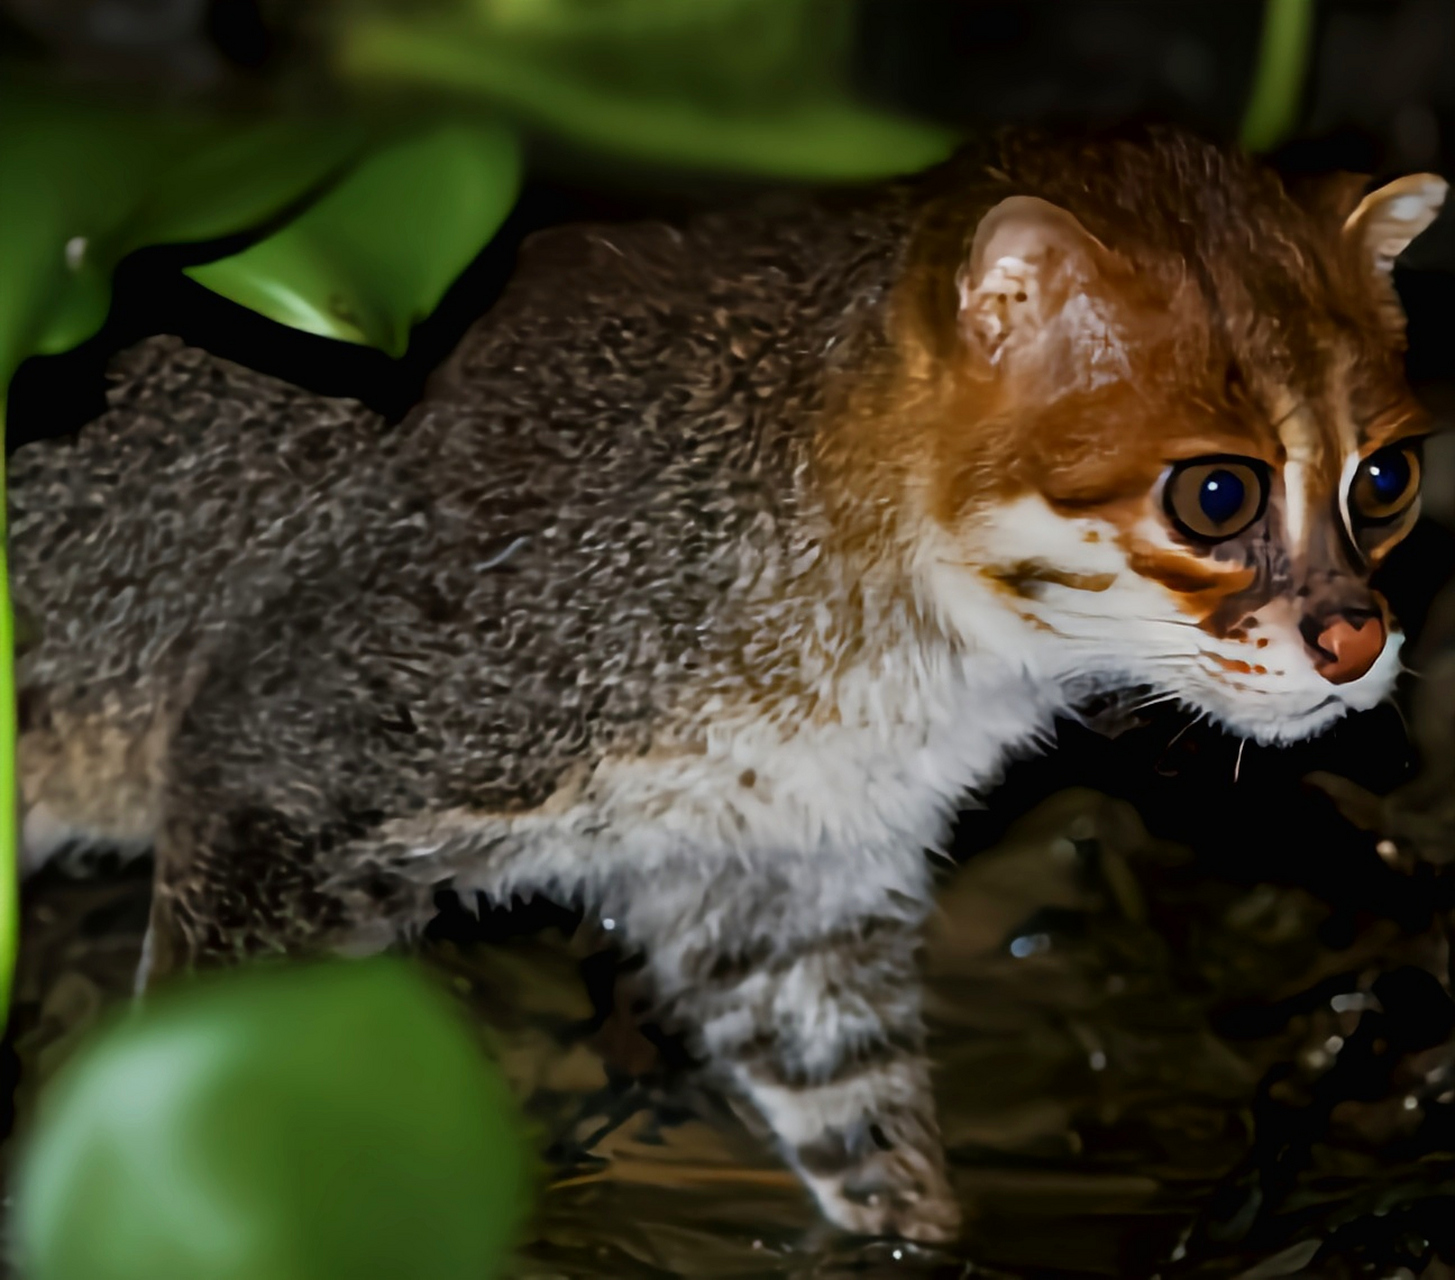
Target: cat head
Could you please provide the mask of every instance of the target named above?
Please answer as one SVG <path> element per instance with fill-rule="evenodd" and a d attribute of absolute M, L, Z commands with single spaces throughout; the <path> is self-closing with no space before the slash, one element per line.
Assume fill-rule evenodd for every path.
<path fill-rule="evenodd" d="M 998 640 L 1075 688 L 1150 687 L 1259 742 L 1296 740 L 1388 697 L 1399 669 L 1399 629 L 1369 576 L 1418 518 L 1423 413 L 1403 380 L 1403 317 L 1390 278 L 1395 257 L 1436 218 L 1447 184 L 1433 175 L 1406 177 L 1367 193 L 1344 176 L 1292 189 L 1268 169 L 1240 156 L 1171 134 L 1141 141 L 1011 149 L 975 192 L 976 215 L 956 221 L 954 190 L 930 208 L 908 287 L 914 357 L 904 362 L 902 400 L 914 404 L 925 581 L 937 609 L 973 643 L 997 634 L 987 599 L 1006 623 Z"/>

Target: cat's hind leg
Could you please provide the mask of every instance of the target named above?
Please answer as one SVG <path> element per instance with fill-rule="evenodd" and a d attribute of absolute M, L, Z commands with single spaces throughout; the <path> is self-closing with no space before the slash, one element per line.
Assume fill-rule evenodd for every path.
<path fill-rule="evenodd" d="M 261 618 L 217 645 L 171 727 L 157 804 L 153 909 L 141 984 L 156 983 L 174 969 L 223 964 L 267 954 L 363 954 L 384 949 L 433 909 L 429 888 L 391 875 L 374 855 L 390 822 L 414 807 L 409 762 L 418 745 L 409 723 L 388 713 L 407 696 L 374 679 L 343 644 L 332 645 L 306 623 L 307 613 L 290 599 L 279 604 L 286 616 Z"/>
<path fill-rule="evenodd" d="M 157 694 L 143 683 L 97 682 L 72 688 L 21 686 L 18 701 L 17 785 L 20 810 L 20 860 L 22 874 L 29 875 L 56 858 L 73 869 L 98 850 L 116 851 L 125 859 L 146 853 L 154 835 L 160 758 L 165 750 L 166 722 Z"/>

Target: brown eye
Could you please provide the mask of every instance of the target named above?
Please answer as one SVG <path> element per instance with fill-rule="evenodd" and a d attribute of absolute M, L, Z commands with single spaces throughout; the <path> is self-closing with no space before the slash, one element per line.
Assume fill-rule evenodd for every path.
<path fill-rule="evenodd" d="M 1171 473 L 1165 489 L 1165 503 L 1169 515 L 1181 532 L 1201 541 L 1218 541 L 1234 536 L 1247 528 L 1262 514 L 1267 494 L 1266 474 L 1260 464 L 1244 459 L 1202 459 L 1182 464 Z"/>
<path fill-rule="evenodd" d="M 1355 520 L 1375 524 L 1387 522 L 1402 514 L 1410 505 L 1419 492 L 1421 467 L 1418 449 L 1407 444 L 1383 448 L 1363 461 L 1355 475 L 1349 494 L 1350 514 Z"/>

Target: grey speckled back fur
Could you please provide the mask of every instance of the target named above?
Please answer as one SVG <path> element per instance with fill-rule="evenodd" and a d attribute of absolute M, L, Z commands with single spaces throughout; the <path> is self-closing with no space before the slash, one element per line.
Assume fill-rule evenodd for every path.
<path fill-rule="evenodd" d="M 238 700 L 268 699 L 283 682 L 307 678 L 316 698 L 268 731 L 281 796 L 301 766 L 328 785 L 339 819 L 428 805 L 520 809 L 540 804 L 570 765 L 639 742 L 695 673 L 720 661 L 741 637 L 729 585 L 801 538 L 801 466 L 832 346 L 848 361 L 856 344 L 877 341 L 875 304 L 897 267 L 882 217 L 862 222 L 822 218 L 744 226 L 727 218 L 683 232 L 664 226 L 570 228 L 536 238 L 507 297 L 467 338 L 416 411 L 392 429 L 357 404 L 322 399 L 160 337 L 117 359 L 111 411 L 70 443 L 26 447 L 12 462 L 11 523 L 17 606 L 38 621 L 44 638 L 22 667 L 26 710 L 81 714 L 113 697 L 129 702 L 139 684 L 177 699 L 181 681 L 225 682 Z"/>

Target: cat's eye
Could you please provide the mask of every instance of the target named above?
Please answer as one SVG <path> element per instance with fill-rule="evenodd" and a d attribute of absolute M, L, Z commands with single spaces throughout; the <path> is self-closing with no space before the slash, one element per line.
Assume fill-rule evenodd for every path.
<path fill-rule="evenodd" d="M 1385 447 L 1369 456 L 1360 464 L 1350 488 L 1348 502 L 1350 515 L 1356 522 L 1366 524 L 1383 524 L 1394 520 L 1406 511 L 1419 493 L 1421 473 L 1419 450 L 1416 445 L 1402 444 Z"/>
<path fill-rule="evenodd" d="M 1262 515 L 1267 497 L 1266 473 L 1259 464 L 1246 459 L 1217 458 L 1193 460 L 1179 465 L 1169 476 L 1164 491 L 1166 509 L 1174 524 L 1187 536 L 1205 542 L 1221 541 L 1244 531 Z"/>

